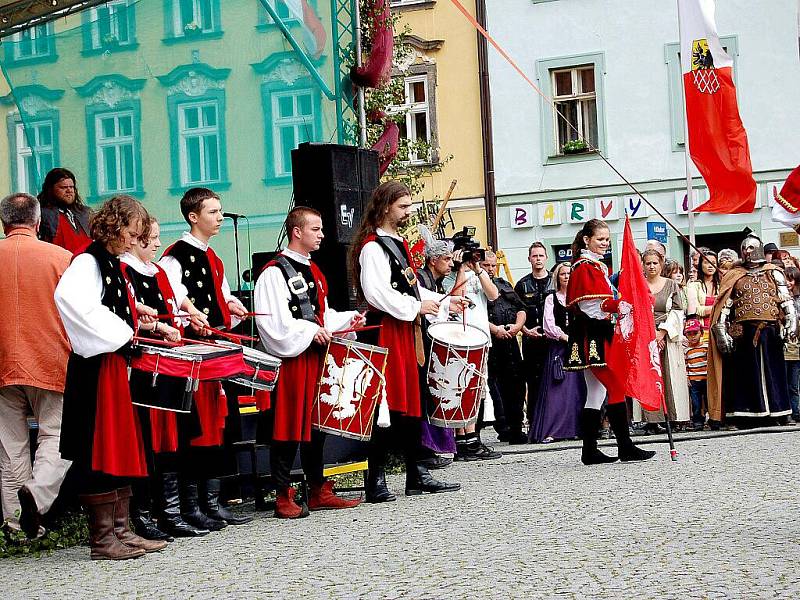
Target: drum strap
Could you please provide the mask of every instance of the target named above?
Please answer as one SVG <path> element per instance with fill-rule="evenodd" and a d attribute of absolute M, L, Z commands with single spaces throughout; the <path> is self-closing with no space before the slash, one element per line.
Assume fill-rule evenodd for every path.
<path fill-rule="evenodd" d="M 392 240 L 387 238 L 387 236 L 376 236 L 376 240 L 390 255 L 399 266 L 401 271 L 404 275 L 416 299 L 419 300 L 420 296 L 415 277 L 406 257 Z"/>
<path fill-rule="evenodd" d="M 308 294 L 308 286 L 304 279 L 284 256 L 279 254 L 275 257 L 275 261 L 281 268 L 287 280 L 287 284 L 291 293 L 297 297 L 298 302 L 301 312 L 302 319 L 308 321 L 313 322 L 317 321 L 313 305 Z"/>

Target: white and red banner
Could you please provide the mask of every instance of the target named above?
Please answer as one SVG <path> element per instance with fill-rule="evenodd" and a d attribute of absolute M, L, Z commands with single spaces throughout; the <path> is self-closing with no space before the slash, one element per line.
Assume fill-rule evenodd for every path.
<path fill-rule="evenodd" d="M 628 216 L 626 218 L 618 289 L 620 297 L 634 308 L 619 318 L 615 327 L 614 337 L 607 359 L 609 367 L 617 379 L 624 386 L 625 395 L 634 398 L 647 410 L 657 410 L 663 407 L 663 380 L 653 314 L 653 299 L 643 273 L 641 258 L 635 245 Z"/>
<path fill-rule="evenodd" d="M 681 37 L 681 62 L 686 108 L 690 156 L 707 184 L 710 195 L 709 199 L 694 211 L 732 214 L 753 212 L 756 200 L 756 184 L 753 177 L 747 136 L 739 114 L 733 77 L 733 62 L 720 43 L 714 18 L 715 0 L 678 0 Z"/>

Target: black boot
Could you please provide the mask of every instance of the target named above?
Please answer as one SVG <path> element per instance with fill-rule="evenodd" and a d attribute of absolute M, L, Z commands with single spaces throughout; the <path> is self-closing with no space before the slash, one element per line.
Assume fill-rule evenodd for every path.
<path fill-rule="evenodd" d="M 611 427 L 615 435 L 617 442 L 619 460 L 624 462 L 633 461 L 640 461 L 649 459 L 656 455 L 654 451 L 643 450 L 635 446 L 631 440 L 630 436 L 627 411 L 627 407 L 624 403 L 608 404 L 606 413 Z"/>
<path fill-rule="evenodd" d="M 130 517 L 133 527 L 134 532 L 141 537 L 148 540 L 163 541 L 175 541 L 172 537 L 158 528 L 151 515 L 152 505 L 152 497 L 151 478 L 147 478 L 137 479 L 132 486 L 133 493 L 129 500 L 130 508 Z"/>
<path fill-rule="evenodd" d="M 213 531 L 219 531 L 228 525 L 224 520 L 219 520 L 208 517 L 200 510 L 198 494 L 198 486 L 196 482 L 187 482 L 181 481 L 180 487 L 181 507 L 181 517 L 188 523 L 196 527 Z"/>
<path fill-rule="evenodd" d="M 391 502 L 396 500 L 396 496 L 389 491 L 386 483 L 384 466 L 381 464 L 379 465 L 370 460 L 369 464 L 365 499 L 367 503 L 376 503 Z"/>
<path fill-rule="evenodd" d="M 221 479 L 209 479 L 205 481 L 204 512 L 207 516 L 213 519 L 224 522 L 230 525 L 239 525 L 247 523 L 254 519 L 250 516 L 238 516 L 219 504 L 219 498 L 221 486 Z"/>
<path fill-rule="evenodd" d="M 180 505 L 180 500 L 177 473 L 165 473 L 161 474 L 163 508 L 162 517 L 159 523 L 159 528 L 164 531 L 175 537 L 196 537 L 206 535 L 211 532 L 207 529 L 201 528 L 197 528 L 184 521 L 181 516 Z"/>
<path fill-rule="evenodd" d="M 601 411 L 598 409 L 584 408 L 581 413 L 581 426 L 583 443 L 581 460 L 584 465 L 602 464 L 615 462 L 618 458 L 608 456 L 602 453 L 597 447 L 598 433 L 599 427 L 601 423 Z"/>
<path fill-rule="evenodd" d="M 457 483 L 448 483 L 437 480 L 432 476 L 425 465 L 415 461 L 407 461 L 406 466 L 406 486 L 405 493 L 407 496 L 418 495 L 425 493 L 436 493 L 457 491 L 461 489 L 461 485 Z"/>

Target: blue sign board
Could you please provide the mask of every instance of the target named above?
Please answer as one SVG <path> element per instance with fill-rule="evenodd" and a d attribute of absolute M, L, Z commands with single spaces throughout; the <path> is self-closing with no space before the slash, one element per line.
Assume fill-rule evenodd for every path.
<path fill-rule="evenodd" d="M 666 222 L 654 221 L 647 221 L 647 240 L 655 240 L 664 244 L 668 244 L 668 234 Z"/>

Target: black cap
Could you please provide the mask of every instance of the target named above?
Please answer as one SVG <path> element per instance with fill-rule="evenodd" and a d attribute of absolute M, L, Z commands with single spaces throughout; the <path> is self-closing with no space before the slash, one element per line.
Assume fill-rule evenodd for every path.
<path fill-rule="evenodd" d="M 780 249 L 778 247 L 775 243 L 766 243 L 764 247 L 764 252 L 767 253 L 773 253 Z"/>

